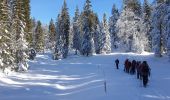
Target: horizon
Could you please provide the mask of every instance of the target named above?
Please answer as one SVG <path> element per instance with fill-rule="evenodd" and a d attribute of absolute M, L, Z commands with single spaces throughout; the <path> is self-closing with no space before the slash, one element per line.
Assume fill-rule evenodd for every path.
<path fill-rule="evenodd" d="M 39 20 L 44 24 L 49 24 L 50 20 L 53 19 L 55 23 L 56 21 L 57 15 L 60 13 L 64 0 L 59 1 L 55 0 L 54 0 L 51 2 L 50 2 L 47 0 L 30 0 L 31 12 L 31 17 L 37 19 L 35 20 Z M 120 11 L 122 7 L 122 0 L 103 0 L 105 1 L 97 0 L 91 0 L 92 6 L 93 11 L 98 14 L 100 20 L 100 22 L 102 18 L 104 13 L 106 13 L 107 17 L 107 19 L 111 16 L 111 12 L 113 4 L 117 5 L 116 6 L 119 10 Z M 81 13 L 82 9 L 83 11 L 84 4 L 86 0 L 66 0 L 67 5 L 71 21 L 74 16 L 74 12 L 75 14 L 75 11 L 77 5 Z M 150 3 L 154 1 L 153 0 L 149 0 Z M 140 1 L 143 2 L 143 1 L 144 0 Z M 108 6 L 105 6 L 106 5 Z"/>

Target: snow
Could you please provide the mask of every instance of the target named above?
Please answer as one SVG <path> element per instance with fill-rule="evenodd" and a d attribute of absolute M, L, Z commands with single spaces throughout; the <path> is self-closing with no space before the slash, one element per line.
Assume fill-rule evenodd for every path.
<path fill-rule="evenodd" d="M 146 52 L 141 54 L 129 53 L 122 53 L 116 52 L 118 53 L 114 53 L 106 55 L 97 55 L 89 57 L 80 56 L 74 55 L 70 55 L 67 59 L 61 60 L 56 61 L 51 59 L 52 55 L 48 53 L 44 54 L 39 54 L 34 61 L 29 61 L 30 68 L 27 73 L 11 73 L 7 76 L 0 72 L 0 100 L 39 100 L 37 99 L 44 100 L 114 100 L 112 99 L 119 100 L 170 100 L 170 86 L 169 88 L 170 80 L 170 76 L 169 69 L 170 71 L 169 63 L 167 57 L 159 58 L 154 57 L 154 54 L 148 53 Z M 144 88 L 141 81 L 136 79 L 136 76 L 131 75 L 124 73 L 123 69 L 123 65 L 126 58 L 139 60 L 144 61 L 142 60 L 147 60 L 152 70 L 151 75 L 148 87 Z M 114 64 L 114 60 L 118 58 L 120 61 L 120 68 L 121 69 L 117 70 Z M 106 92 L 105 90 L 104 83 L 106 80 Z"/>

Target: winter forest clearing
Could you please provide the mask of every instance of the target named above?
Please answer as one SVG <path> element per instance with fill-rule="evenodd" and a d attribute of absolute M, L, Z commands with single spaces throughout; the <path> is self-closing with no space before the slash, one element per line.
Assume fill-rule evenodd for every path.
<path fill-rule="evenodd" d="M 97 55 L 89 58 L 81 56 L 77 56 L 73 55 L 68 57 L 68 58 L 63 60 L 55 61 L 51 59 L 51 55 L 47 54 L 42 55 L 38 55 L 34 61 L 29 61 L 30 67 L 28 73 L 12 73 L 8 76 L 1 75 L 0 84 L 0 100 L 33 100 L 37 99 L 46 100 L 103 100 L 114 100 L 112 99 L 121 100 L 170 100 L 170 89 L 169 85 L 170 83 L 169 64 L 165 57 L 161 59 L 158 59 L 153 56 L 153 54 L 147 54 L 139 55 L 131 53 L 115 53 L 108 55 Z M 151 76 L 149 79 L 149 85 L 147 88 L 143 88 L 142 81 L 138 80 L 135 75 L 129 75 L 123 71 L 124 66 L 124 62 L 127 57 L 131 60 L 135 59 L 140 60 L 147 60 L 152 70 Z M 113 61 L 117 58 L 121 59 L 120 60 L 120 68 L 121 69 L 117 70 Z M 104 81 L 106 81 L 107 88 L 105 93 Z"/>
<path fill-rule="evenodd" d="M 37 99 L 48 100 L 110 100 L 114 99 L 119 100 L 170 100 L 170 47 L 170 0 L 122 0 L 121 8 L 116 7 L 119 0 L 115 0 L 113 3 L 112 9 L 110 9 L 111 15 L 108 16 L 108 12 L 102 12 L 98 10 L 92 10 L 98 4 L 102 3 L 101 0 L 84 0 L 83 6 L 80 6 L 82 0 L 78 0 L 75 12 L 72 12 L 72 8 L 68 0 L 57 0 L 60 5 L 62 7 L 55 10 L 60 9 L 56 15 L 55 20 L 51 18 L 48 23 L 43 23 L 42 19 L 35 19 L 31 11 L 39 10 L 31 7 L 37 5 L 41 6 L 40 2 L 43 4 L 42 0 L 37 3 L 38 0 L 0 0 L 0 100 L 33 100 Z M 38 15 L 36 16 L 49 16 L 50 10 L 48 14 Z M 112 0 L 106 1 L 110 4 Z M 99 8 L 104 9 L 106 5 Z M 48 1 L 47 5 L 53 1 Z M 41 8 L 40 12 L 45 12 Z M 120 68 L 116 67 L 118 64 Z"/>

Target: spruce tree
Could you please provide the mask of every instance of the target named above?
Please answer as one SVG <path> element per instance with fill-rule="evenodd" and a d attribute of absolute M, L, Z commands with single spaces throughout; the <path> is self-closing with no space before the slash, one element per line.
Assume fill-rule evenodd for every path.
<path fill-rule="evenodd" d="M 143 21 L 141 17 L 141 9 L 139 4 L 140 4 L 138 0 L 129 0 L 129 1 L 127 0 L 122 12 L 116 24 L 116 26 L 118 29 L 119 46 L 119 48 L 126 51 L 130 51 L 138 53 L 141 53 L 143 51 L 146 40 L 145 41 L 145 36 L 143 32 L 143 25 L 142 23 Z"/>
<path fill-rule="evenodd" d="M 170 36 L 168 36 L 167 48 L 167 52 L 169 59 L 170 62 Z"/>
<path fill-rule="evenodd" d="M 111 53 L 111 41 L 110 34 L 107 22 L 106 15 L 105 13 L 103 16 L 102 28 L 101 26 L 102 30 L 101 28 L 102 38 L 101 36 L 102 40 L 102 45 L 101 50 L 102 48 L 101 52 L 105 54 L 106 52 L 106 54 Z"/>
<path fill-rule="evenodd" d="M 152 32 L 151 30 L 152 38 L 152 46 L 155 53 L 156 58 L 157 57 L 161 57 L 166 48 L 167 44 L 166 42 L 167 38 L 167 33 L 166 31 L 167 23 L 168 22 L 164 21 L 164 17 L 166 16 L 168 8 L 167 7 L 166 3 L 162 1 L 157 1 L 157 5 L 154 8 L 152 15 Z"/>
<path fill-rule="evenodd" d="M 77 6 L 75 13 L 75 15 L 73 19 L 73 47 L 75 50 L 75 54 L 78 54 L 76 53 L 80 50 L 81 42 L 80 32 L 79 21 L 80 15 L 79 14 L 79 10 Z"/>
<path fill-rule="evenodd" d="M 25 39 L 25 33 L 24 29 L 25 27 L 24 23 L 23 8 L 22 9 L 23 1 L 21 0 L 13 0 L 12 4 L 13 10 L 12 8 L 13 13 L 12 20 L 12 31 L 15 37 L 13 38 L 17 39 L 13 42 L 17 44 L 13 44 L 16 45 L 16 50 L 15 48 L 14 53 L 16 54 L 15 58 L 16 56 L 16 62 L 18 67 L 18 71 L 24 71 L 28 70 L 27 57 L 28 57 L 26 53 L 28 48 L 27 45 L 28 45 Z"/>
<path fill-rule="evenodd" d="M 56 32 L 55 25 L 53 19 L 51 19 L 49 26 L 49 38 L 50 46 L 50 50 L 53 50 L 55 46 L 56 38 Z"/>
<path fill-rule="evenodd" d="M 32 35 L 31 33 L 32 37 L 32 42 L 30 46 L 30 47 L 35 49 L 35 31 L 37 24 L 36 26 L 37 22 L 35 19 L 36 18 L 31 18 L 31 27 L 32 25 L 31 31 Z"/>
<path fill-rule="evenodd" d="M 95 21 L 95 26 L 96 24 L 95 29 L 95 31 L 93 36 L 94 40 L 95 50 L 96 54 L 101 54 L 102 41 L 102 37 L 101 26 L 102 26 L 100 22 L 97 14 L 94 16 L 96 16 Z"/>
<path fill-rule="evenodd" d="M 93 54 L 94 50 L 94 45 L 93 34 L 95 30 L 94 31 L 95 24 L 94 26 L 95 22 L 95 18 L 96 18 L 94 13 L 93 12 L 91 8 L 92 7 L 91 2 L 90 0 L 86 0 L 86 2 L 84 8 L 84 9 L 81 16 L 82 18 L 81 17 L 82 23 L 82 35 L 83 33 L 81 48 L 81 54 L 84 55 L 88 56 Z"/>
<path fill-rule="evenodd" d="M 25 26 L 24 28 L 26 39 L 28 43 L 29 47 L 31 47 L 33 39 L 31 30 L 32 28 L 31 20 L 30 15 L 30 0 L 23 0 L 22 9 L 23 15 L 24 17 L 23 22 Z"/>
<path fill-rule="evenodd" d="M 166 6 L 165 10 L 166 10 L 165 16 L 163 20 L 163 24 L 164 26 L 163 31 L 163 35 L 164 39 L 163 37 L 163 42 L 165 45 L 165 51 L 167 54 L 169 58 L 170 61 L 170 0 L 166 0 L 165 4 Z"/>
<path fill-rule="evenodd" d="M 146 45 L 145 46 L 145 51 L 151 52 L 152 48 L 152 44 L 151 29 L 151 8 L 148 2 L 148 0 L 144 0 L 143 11 L 143 16 L 144 24 L 143 22 L 144 26 L 144 31 L 146 35 L 147 41 L 148 41 Z"/>
<path fill-rule="evenodd" d="M 73 36 L 74 38 L 73 34 L 74 36 L 73 31 L 73 19 L 70 23 L 69 38 L 69 50 L 72 49 L 73 49 Z"/>
<path fill-rule="evenodd" d="M 110 48 L 115 49 L 116 47 L 116 43 L 118 40 L 117 34 L 116 23 L 119 17 L 119 14 L 118 9 L 116 9 L 115 3 L 112 8 L 112 15 L 109 19 L 109 31 L 111 35 L 111 43 L 112 47 Z"/>
<path fill-rule="evenodd" d="M 70 19 L 67 6 L 66 1 L 64 0 L 64 3 L 62 9 L 60 17 L 61 15 L 60 19 L 61 17 L 60 21 L 62 22 L 60 22 L 59 31 L 60 33 L 58 34 L 62 36 L 61 37 L 63 43 L 62 50 L 62 57 L 65 58 L 67 57 L 69 49 L 69 37 L 70 23 Z"/>
<path fill-rule="evenodd" d="M 1 0 L 0 3 L 0 69 L 4 70 L 3 71 L 7 68 L 12 69 L 15 67 L 15 63 L 14 59 L 15 60 L 13 56 L 12 55 L 12 45 L 11 45 L 13 41 L 14 40 L 11 40 L 12 35 L 11 32 L 11 9 L 8 1 L 6 0 Z"/>
<path fill-rule="evenodd" d="M 124 5 L 124 9 L 128 8 L 129 9 L 137 15 L 140 16 L 141 14 L 141 5 L 140 0 L 124 0 L 124 4 L 122 5 Z"/>
<path fill-rule="evenodd" d="M 44 41 L 45 43 L 44 37 L 44 33 L 42 27 L 42 25 L 40 21 L 39 22 L 38 20 L 37 25 L 35 29 L 35 47 L 33 48 L 35 48 L 37 52 L 41 52 L 44 51 L 44 45 L 45 47 Z"/>
<path fill-rule="evenodd" d="M 61 21 L 61 17 L 59 13 L 58 15 L 56 23 L 56 26 L 55 24 L 56 28 L 56 41 L 55 50 L 53 55 L 53 59 L 56 60 L 63 58 L 62 57 L 62 48 L 63 44 L 62 39 L 61 35 L 62 37 L 60 30 Z"/>

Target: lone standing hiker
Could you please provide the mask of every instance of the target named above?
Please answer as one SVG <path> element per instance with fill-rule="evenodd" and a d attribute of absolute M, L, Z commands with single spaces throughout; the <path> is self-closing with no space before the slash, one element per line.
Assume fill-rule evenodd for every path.
<path fill-rule="evenodd" d="M 148 78 L 150 74 L 150 68 L 147 62 L 148 61 L 143 61 L 141 71 L 143 82 L 143 86 L 146 87 L 148 82 Z"/>
<path fill-rule="evenodd" d="M 119 60 L 117 59 L 115 60 L 116 68 L 119 69 Z"/>

